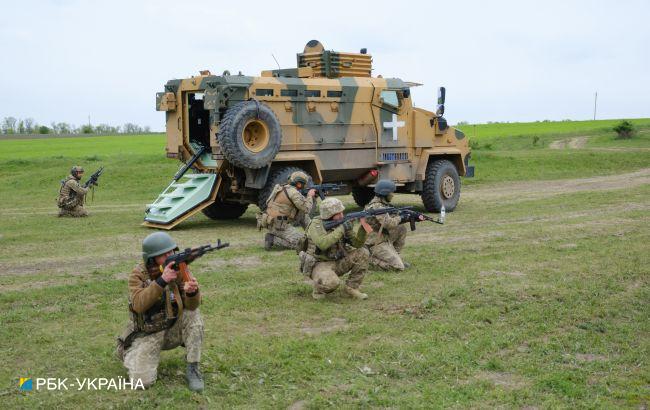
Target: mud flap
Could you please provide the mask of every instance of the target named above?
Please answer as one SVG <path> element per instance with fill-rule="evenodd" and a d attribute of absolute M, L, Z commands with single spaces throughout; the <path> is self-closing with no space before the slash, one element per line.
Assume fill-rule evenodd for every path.
<path fill-rule="evenodd" d="M 215 174 L 186 174 L 181 178 L 172 182 L 159 196 L 155 201 L 147 206 L 143 225 L 149 227 L 170 230 L 183 221 L 198 212 L 215 202 L 216 196 L 222 179 Z"/>

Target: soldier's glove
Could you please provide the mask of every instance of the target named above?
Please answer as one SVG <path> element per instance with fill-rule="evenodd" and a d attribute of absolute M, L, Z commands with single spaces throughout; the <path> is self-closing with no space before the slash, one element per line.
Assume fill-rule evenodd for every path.
<path fill-rule="evenodd" d="M 345 221 L 342 225 L 346 233 L 350 232 L 353 228 L 353 222 L 349 220 L 347 221 Z"/>

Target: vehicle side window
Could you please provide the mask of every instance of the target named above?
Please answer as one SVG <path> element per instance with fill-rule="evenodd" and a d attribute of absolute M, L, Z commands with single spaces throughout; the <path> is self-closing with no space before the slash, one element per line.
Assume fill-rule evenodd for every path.
<path fill-rule="evenodd" d="M 396 108 L 400 107 L 400 102 L 396 91 L 394 90 L 384 90 L 383 92 L 382 90 L 380 96 L 384 104 L 392 106 Z"/>

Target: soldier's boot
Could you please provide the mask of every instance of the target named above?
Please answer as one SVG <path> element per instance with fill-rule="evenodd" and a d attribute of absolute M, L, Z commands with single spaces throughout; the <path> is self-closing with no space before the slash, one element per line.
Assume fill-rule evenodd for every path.
<path fill-rule="evenodd" d="M 196 361 L 192 363 L 188 363 L 187 367 L 186 376 L 188 383 L 189 390 L 196 392 L 201 392 L 204 388 L 204 382 L 201 374 L 199 370 L 199 365 Z"/>
<path fill-rule="evenodd" d="M 271 250 L 273 246 L 274 239 L 274 235 L 271 234 L 271 233 L 267 233 L 265 234 L 264 245 L 264 249 L 267 251 Z"/>
<path fill-rule="evenodd" d="M 325 293 L 321 293 L 317 291 L 314 289 L 312 293 L 312 295 L 313 299 L 320 300 L 325 298 L 326 296 L 326 294 Z"/>
<path fill-rule="evenodd" d="M 343 289 L 346 294 L 351 297 L 356 298 L 354 299 L 364 300 L 368 298 L 367 294 L 363 293 L 357 289 L 353 288 L 349 286 L 345 285 Z"/>

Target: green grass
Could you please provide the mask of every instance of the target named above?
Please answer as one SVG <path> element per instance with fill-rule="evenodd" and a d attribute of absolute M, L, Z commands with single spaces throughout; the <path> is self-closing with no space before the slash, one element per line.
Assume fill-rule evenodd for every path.
<path fill-rule="evenodd" d="M 529 181 L 613 175 L 649 167 L 647 138 L 630 141 L 610 141 L 603 134 L 575 133 L 596 138 L 596 147 L 556 150 L 537 148 L 475 150 L 476 179 L 445 226 L 420 224 L 410 235 L 403 255 L 414 267 L 400 274 L 371 271 L 363 286 L 371 299 L 357 303 L 338 294 L 316 303 L 297 271 L 294 251 L 263 252 L 252 206 L 240 220 L 215 222 L 198 214 L 171 233 L 183 247 L 226 239 L 232 246 L 207 256 L 192 265 L 205 298 L 201 309 L 206 325 L 202 365 L 207 389 L 201 396 L 186 391 L 182 348 L 163 353 L 158 382 L 147 392 L 81 391 L 20 393 L 17 387 L 19 377 L 125 377 L 125 371 L 113 355 L 114 339 L 127 320 L 126 276 L 138 259 L 140 242 L 151 231 L 139 226 L 145 207 L 167 183 L 180 164 L 164 158 L 164 136 L 0 141 L 0 348 L 4 362 L 0 370 L 0 393 L 7 408 L 98 408 L 205 407 L 283 408 L 302 400 L 307 408 L 337 407 L 460 408 L 526 407 L 637 408 L 648 404 L 650 338 L 649 307 L 650 184 L 644 183 L 613 190 L 602 188 L 535 195 L 481 196 L 492 187 L 510 186 L 508 180 Z M 58 182 L 74 162 L 91 171 L 103 164 L 106 168 L 87 219 L 61 220 L 55 217 Z M 420 207 L 419 197 L 399 195 L 396 203 Z M 600 147 L 626 149 L 617 153 Z M 351 197 L 343 198 L 352 209 Z"/>

